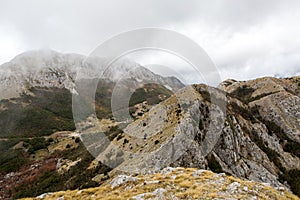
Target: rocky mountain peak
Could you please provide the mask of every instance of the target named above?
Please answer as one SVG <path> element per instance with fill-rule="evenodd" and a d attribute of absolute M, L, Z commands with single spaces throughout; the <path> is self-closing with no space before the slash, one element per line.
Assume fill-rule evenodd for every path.
<path fill-rule="evenodd" d="M 107 79 L 116 82 L 125 74 L 129 74 L 128 77 L 130 78 L 134 77 L 137 81 L 144 80 L 168 86 L 175 91 L 184 85 L 177 79 L 173 77 L 163 77 L 153 73 L 149 70 L 130 60 L 126 59 L 119 60 L 108 66 L 108 59 L 100 57 L 88 57 L 77 54 L 64 54 L 50 50 L 40 50 L 38 51 L 31 51 L 23 53 L 17 56 L 9 62 L 0 66 L 0 99 L 15 97 L 27 91 L 29 87 L 50 87 L 65 88 L 72 92 L 74 90 L 76 78 L 90 79 L 97 78 Z"/>

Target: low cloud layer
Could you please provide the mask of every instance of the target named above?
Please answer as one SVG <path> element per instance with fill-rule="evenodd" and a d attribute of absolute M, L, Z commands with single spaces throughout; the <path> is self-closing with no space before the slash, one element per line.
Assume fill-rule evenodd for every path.
<path fill-rule="evenodd" d="M 204 1 L 194 0 L 189 1 L 155 0 L 148 1 L 130 0 L 125 1 L 109 0 L 98 1 L 94 0 L 85 1 L 81 0 L 74 1 L 68 0 L 63 1 L 59 0 L 46 1 L 34 0 L 23 1 L 22 0 L 0 1 L 0 63 L 7 62 L 19 53 L 32 49 L 49 48 L 63 52 L 73 52 L 87 55 L 103 41 L 120 32 L 142 27 L 157 27 L 170 29 L 186 35 L 201 45 L 215 63 L 218 68 L 222 78 L 248 79 L 263 76 L 289 76 L 299 74 L 300 70 L 300 27 L 299 23 L 300 17 L 300 2 L 296 0 L 267 0 L 263 1 L 259 0 L 246 1 L 234 0 L 229 1 L 221 0 Z M 148 59 L 155 61 L 151 54 Z M 187 70 L 181 73 L 189 73 Z"/>

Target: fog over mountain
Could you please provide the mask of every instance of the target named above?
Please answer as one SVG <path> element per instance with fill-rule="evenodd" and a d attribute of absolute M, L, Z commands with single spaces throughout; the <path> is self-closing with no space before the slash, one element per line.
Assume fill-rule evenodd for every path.
<path fill-rule="evenodd" d="M 73 93 L 76 93 L 75 82 L 79 79 L 107 79 L 116 82 L 123 79 L 129 78 L 136 79 L 137 82 L 142 82 L 144 81 L 163 85 L 171 90 L 175 91 L 183 86 L 182 82 L 174 77 L 163 77 L 156 74 L 145 68 L 139 64 L 127 59 L 122 59 L 112 63 L 108 68 L 109 59 L 102 57 L 88 57 L 77 54 L 63 54 L 55 51 L 43 49 L 45 50 L 33 51 L 28 51 L 17 56 L 12 60 L 0 66 L 0 99 L 16 97 L 25 92 L 28 92 L 28 89 L 32 87 L 51 87 L 64 88 Z"/>
<path fill-rule="evenodd" d="M 296 75 L 300 70 L 299 41 L 300 28 L 299 23 L 300 15 L 299 11 L 300 2 L 296 0 L 284 1 L 285 0 L 247 1 L 234 0 L 229 2 L 224 0 L 220 1 L 215 0 L 209 1 L 200 0 L 182 1 L 176 2 L 169 0 L 162 2 L 158 0 L 143 2 L 136 0 L 122 1 L 110 0 L 98 1 L 94 0 L 88 1 L 78 0 L 75 4 L 72 0 L 61 1 L 57 0 L 45 1 L 31 0 L 27 1 L 13 0 L 11 1 L 0 1 L 0 64 L 9 61 L 16 55 L 22 52 L 34 49 L 49 48 L 62 52 L 72 52 L 87 55 L 100 44 L 107 39 L 121 32 L 142 27 L 154 27 L 170 29 L 186 35 L 203 47 L 208 54 L 216 64 L 223 79 L 232 78 L 240 80 L 245 80 L 265 76 L 271 76 L 278 75 L 283 77 Z M 155 55 L 145 53 L 145 62 L 150 60 L 159 65 L 160 59 Z M 176 62 L 170 64 L 175 68 L 181 66 Z M 188 75 L 189 71 L 179 71 Z"/>

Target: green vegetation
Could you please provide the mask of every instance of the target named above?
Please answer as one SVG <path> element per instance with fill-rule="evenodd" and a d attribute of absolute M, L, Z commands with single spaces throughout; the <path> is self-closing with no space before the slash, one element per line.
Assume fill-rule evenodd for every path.
<path fill-rule="evenodd" d="M 233 102 L 231 102 L 228 106 L 230 107 L 233 112 L 237 114 L 242 116 L 245 119 L 255 123 L 256 121 L 257 123 L 257 120 L 254 114 L 250 111 L 249 110 L 248 108 L 244 108 L 243 106 L 239 106 L 237 103 Z"/>
<path fill-rule="evenodd" d="M 300 179 L 300 170 L 296 170 L 296 169 L 288 171 L 283 167 L 280 161 L 280 155 L 275 151 L 269 148 L 263 141 L 256 132 L 252 132 L 251 136 L 250 134 L 251 139 L 255 142 L 260 149 L 266 153 L 270 161 L 271 161 L 277 166 L 280 171 L 279 178 L 278 180 L 282 183 L 284 183 L 286 180 L 290 186 L 293 193 L 299 196 L 300 194 L 300 186 L 298 183 L 298 182 Z M 299 146 L 295 145 L 294 148 L 298 148 Z"/>
<path fill-rule="evenodd" d="M 294 155 L 295 156 L 300 157 L 300 144 L 297 142 L 290 139 L 286 134 L 283 129 L 274 122 L 266 120 L 262 120 L 268 129 L 269 134 L 273 135 L 274 133 L 280 140 L 280 142 L 283 147 L 284 150 Z"/>
<path fill-rule="evenodd" d="M 0 101 L 0 106 L 7 108 L 3 111 L 0 111 L 0 137 L 11 138 L 21 138 L 46 136 L 58 131 L 71 131 L 75 130 L 72 111 L 72 95 L 68 90 L 56 88 L 31 88 L 30 91 L 33 95 L 21 95 L 21 97 L 8 100 L 4 100 Z M 95 97 L 96 103 L 95 107 L 97 116 L 99 119 L 111 117 L 111 96 L 114 83 L 108 81 L 100 80 L 98 86 Z M 147 100 L 150 105 L 155 104 L 161 101 L 158 95 L 164 95 L 168 97 L 173 93 L 162 86 L 154 84 L 147 84 L 142 88 L 137 90 L 132 96 L 130 103 L 131 106 L 144 101 Z M 86 104 L 86 100 L 82 99 L 83 104 L 87 107 L 85 110 L 91 108 Z"/>
<path fill-rule="evenodd" d="M 211 156 L 208 156 L 207 161 L 208 159 L 208 166 L 210 170 L 216 173 L 222 173 L 223 171 L 221 166 L 218 161 L 217 161 L 213 155 L 209 155 Z"/>
<path fill-rule="evenodd" d="M 20 97 L 16 98 L 12 101 L 0 101 L 0 104 L 8 109 L 0 112 L 0 136 L 9 138 L 28 137 L 36 137 L 49 135 L 57 131 L 68 130 L 70 131 L 75 129 L 72 113 L 72 101 L 70 92 L 66 89 L 50 88 L 31 88 L 30 91 L 35 95 L 29 96 L 24 94 Z"/>
<path fill-rule="evenodd" d="M 21 167 L 28 162 L 26 152 L 24 152 L 20 149 L 15 150 L 11 148 L 22 140 L 19 139 L 7 139 L 3 140 L 0 140 L 0 174 L 3 173 L 8 173 L 19 170 L 20 168 Z"/>
<path fill-rule="evenodd" d="M 99 119 L 112 117 L 111 104 L 111 98 L 113 89 L 115 85 L 113 82 L 105 80 L 99 80 L 98 85 L 95 96 L 96 105 L 95 106 L 96 110 L 96 114 Z"/>
<path fill-rule="evenodd" d="M 46 171 L 39 177 L 26 183 L 19 186 L 15 189 L 17 192 L 14 198 L 34 197 L 46 192 L 52 192 L 62 190 L 75 189 L 79 188 L 80 189 L 99 186 L 99 184 L 91 180 L 95 175 L 104 173 L 106 174 L 112 169 L 102 164 L 100 164 L 92 169 L 87 169 L 94 158 L 86 149 L 82 143 L 80 142 L 78 147 L 75 149 L 68 149 L 62 152 L 57 152 L 57 157 L 61 157 L 64 159 L 68 159 L 74 161 L 81 157 L 81 161 L 74 167 L 73 167 L 68 171 L 63 174 L 59 174 L 56 170 L 52 170 L 50 169 Z"/>
<path fill-rule="evenodd" d="M 57 139 L 44 137 L 50 135 L 58 131 L 71 131 L 75 130 L 72 111 L 72 95 L 68 90 L 56 88 L 28 88 L 31 95 L 22 94 L 20 97 L 7 100 L 0 100 L 0 106 L 6 108 L 0 111 L 0 175 L 27 169 L 36 162 L 35 158 L 37 151 L 44 149 L 49 149 L 49 145 L 55 145 Z M 9 195 L 14 195 L 14 198 L 19 198 L 31 196 L 36 196 L 42 193 L 63 190 L 81 188 L 94 187 L 100 185 L 91 179 L 98 174 L 107 174 L 111 169 L 105 166 L 101 163 L 94 168 L 87 170 L 94 158 L 86 149 L 79 138 L 73 138 L 78 147 L 74 147 L 72 143 L 65 143 L 61 150 L 57 150 L 49 155 L 45 154 L 39 160 L 43 169 L 38 171 L 40 173 L 28 174 L 26 178 L 22 177 L 21 185 L 17 185 L 10 191 Z M 99 80 L 95 96 L 96 103 L 95 106 L 98 119 L 111 118 L 111 95 L 115 83 L 103 80 Z M 145 100 L 150 104 L 154 104 L 169 96 L 173 93 L 162 86 L 153 84 L 149 84 L 141 89 L 138 89 L 133 96 L 132 101 L 136 103 Z M 49 164 L 48 160 L 56 160 L 60 158 L 75 161 L 81 158 L 79 163 L 63 174 L 59 174 L 55 169 L 55 162 Z M 79 100 L 82 106 L 80 109 L 82 113 L 90 113 L 93 105 L 89 105 L 91 101 L 84 96 Z M 116 137 L 122 138 L 122 132 L 117 126 L 113 126 L 106 134 L 111 141 Z M 19 150 L 11 148 L 20 142 L 24 142 L 18 146 Z M 139 93 L 146 90 L 146 93 Z M 124 140 L 125 143 L 129 141 Z"/>
<path fill-rule="evenodd" d="M 46 171 L 41 177 L 37 179 L 35 184 L 34 184 L 30 182 L 26 184 L 28 185 L 22 185 L 15 189 L 18 191 L 14 197 L 15 198 L 31 197 L 36 196 L 39 194 L 47 192 L 51 192 L 61 190 L 63 189 L 63 185 L 61 183 L 63 182 L 62 179 L 58 173 L 54 171 Z"/>
<path fill-rule="evenodd" d="M 280 161 L 280 155 L 275 151 L 269 148 L 256 132 L 252 132 L 250 135 L 251 139 L 255 142 L 260 149 L 266 153 L 268 157 L 277 167 L 280 171 L 279 176 L 279 180 L 282 184 L 286 181 L 291 187 L 293 193 L 299 196 L 300 194 L 300 187 L 298 181 L 300 178 L 300 170 L 296 170 L 296 169 L 288 171 L 283 167 Z M 290 153 L 295 156 L 300 157 L 300 144 L 297 142 L 290 139 L 286 134 L 284 130 L 273 121 L 269 121 L 261 117 L 259 113 L 259 108 L 260 107 L 256 106 L 251 109 L 251 111 L 246 114 L 249 118 L 251 114 L 253 116 L 249 119 L 253 119 L 258 120 L 265 124 L 268 130 L 268 135 L 276 135 L 280 139 L 280 143 L 283 147 L 283 150 Z"/>
<path fill-rule="evenodd" d="M 250 99 L 252 94 L 255 90 L 252 88 L 246 85 L 242 85 L 244 86 L 239 87 L 234 91 L 230 94 L 234 97 L 242 101 L 243 102 L 247 102 L 245 103 L 249 102 Z"/>
<path fill-rule="evenodd" d="M 5 174 L 19 170 L 22 166 L 26 165 L 29 161 L 28 156 L 25 152 L 20 149 L 17 150 L 9 149 L 5 151 L 3 151 L 1 152 L 0 157 L 0 173 L 4 173 Z"/>
<path fill-rule="evenodd" d="M 138 88 L 132 95 L 129 102 L 129 106 L 133 106 L 139 103 L 141 103 L 145 101 L 147 101 L 148 104 L 151 105 L 157 104 L 163 100 L 159 96 L 163 97 L 164 100 L 172 95 L 172 91 L 169 90 L 163 86 L 156 84 L 145 84 L 142 88 Z"/>
<path fill-rule="evenodd" d="M 109 131 L 104 134 L 108 137 L 108 139 L 111 141 L 116 137 L 122 133 L 124 132 L 122 130 L 117 127 L 119 126 L 114 126 L 112 127 L 111 127 Z"/>
<path fill-rule="evenodd" d="M 242 85 L 244 86 L 239 87 L 234 91 L 231 93 L 229 94 L 232 96 L 236 98 L 245 103 L 249 103 L 260 99 L 267 96 L 278 93 L 278 91 L 274 92 L 265 93 L 258 95 L 254 97 L 252 97 L 252 93 L 256 90 L 246 85 Z"/>
<path fill-rule="evenodd" d="M 295 141 L 289 140 L 288 140 L 286 144 L 285 143 L 283 147 L 284 151 L 289 152 L 298 157 L 300 157 L 300 144 Z"/>
<path fill-rule="evenodd" d="M 250 135 L 251 140 L 255 142 L 255 143 L 262 151 L 266 153 L 270 161 L 272 161 L 278 168 L 282 170 L 282 168 L 283 168 L 279 158 L 280 156 L 277 152 L 269 148 L 267 145 L 259 135 L 259 134 L 253 131 Z"/>
<path fill-rule="evenodd" d="M 23 165 L 23 167 L 30 163 L 30 159 L 29 154 L 33 154 L 37 151 L 41 149 L 46 149 L 50 145 L 49 141 L 42 137 L 38 137 L 30 139 L 22 138 L 15 139 L 17 138 L 8 139 L 1 141 L 0 142 L 1 147 L 0 162 L 0 173 L 8 173 L 18 171 Z M 19 148 L 21 149 L 13 149 L 12 147 L 21 141 L 23 142 L 23 146 L 25 149 Z M 27 149 L 27 152 L 24 150 Z"/>
<path fill-rule="evenodd" d="M 260 116 L 258 111 L 258 107 L 255 107 L 252 111 L 253 115 L 263 123 L 265 124 L 268 130 L 268 134 L 271 135 L 275 135 L 280 139 L 280 143 L 285 151 L 290 153 L 295 156 L 300 157 L 300 144 L 296 141 L 294 141 L 288 137 L 284 130 L 274 122 L 265 119 Z"/>
<path fill-rule="evenodd" d="M 22 140 L 13 138 L 11 139 L 6 139 L 0 140 L 0 152 L 8 150 L 8 149 L 13 147 L 15 145 L 21 141 Z"/>
<path fill-rule="evenodd" d="M 32 154 L 34 153 L 38 150 L 43 149 L 47 149 L 47 148 L 50 144 L 50 142 L 45 140 L 45 138 L 41 137 L 36 137 L 38 138 L 29 139 L 28 141 L 28 139 L 23 142 L 25 142 L 23 146 L 27 148 L 28 148 L 28 153 Z"/>
<path fill-rule="evenodd" d="M 211 103 L 211 98 L 210 94 L 207 89 L 208 89 L 206 85 L 202 84 L 196 84 L 192 85 L 195 90 L 200 93 L 202 97 L 205 102 L 207 102 Z"/>
<path fill-rule="evenodd" d="M 261 94 L 254 97 L 251 97 L 248 99 L 247 100 L 248 103 L 254 101 L 258 100 L 266 96 L 267 96 L 278 93 L 279 91 L 275 92 L 273 92 Z"/>
<path fill-rule="evenodd" d="M 300 170 L 294 169 L 288 171 L 284 171 L 284 173 L 279 176 L 279 181 L 282 183 L 284 183 L 286 180 L 288 183 L 291 187 L 292 192 L 298 196 L 300 196 L 300 187 L 299 183 L 300 177 Z"/>

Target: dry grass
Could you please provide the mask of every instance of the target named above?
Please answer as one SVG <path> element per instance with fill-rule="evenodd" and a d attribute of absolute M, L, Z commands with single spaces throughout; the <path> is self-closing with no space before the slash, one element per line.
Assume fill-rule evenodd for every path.
<path fill-rule="evenodd" d="M 161 174 L 159 173 L 147 175 L 137 175 L 138 181 L 134 182 L 128 182 L 112 189 L 110 184 L 110 180 L 106 182 L 101 186 L 96 188 L 91 188 L 82 190 L 64 191 L 54 193 L 46 197 L 45 200 L 57 199 L 63 196 L 64 200 L 73 199 L 104 199 L 108 200 L 129 199 L 133 199 L 133 197 L 140 194 L 144 194 L 144 198 L 147 199 L 158 197 L 152 192 L 159 188 L 163 188 L 167 191 L 163 193 L 165 199 L 213 199 L 217 198 L 222 199 L 230 198 L 243 199 L 248 199 L 255 196 L 258 199 L 288 199 L 297 200 L 299 198 L 291 194 L 287 191 L 279 191 L 271 187 L 262 184 L 249 181 L 244 181 L 230 176 L 218 175 L 208 171 L 202 171 L 199 175 L 195 175 L 196 169 L 188 168 L 189 169 L 178 168 L 169 174 Z M 241 184 L 237 190 L 231 191 L 227 187 L 234 182 Z M 176 176 L 176 178 L 172 180 L 171 176 Z M 242 190 L 247 186 L 247 191 Z M 33 200 L 29 198 L 25 200 Z"/>

